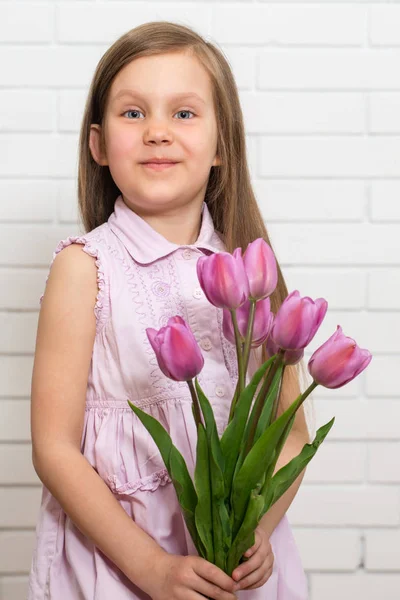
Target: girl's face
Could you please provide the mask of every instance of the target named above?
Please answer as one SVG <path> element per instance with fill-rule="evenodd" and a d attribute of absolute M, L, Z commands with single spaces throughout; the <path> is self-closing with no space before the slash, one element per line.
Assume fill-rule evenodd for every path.
<path fill-rule="evenodd" d="M 94 160 L 100 165 L 108 165 L 113 179 L 123 195 L 131 205 L 146 212 L 161 209 L 176 208 L 194 200 L 201 204 L 204 198 L 211 167 L 220 163 L 216 154 L 217 142 L 217 126 L 213 103 L 211 83 L 207 72 L 195 57 L 182 52 L 152 56 L 141 57 L 130 62 L 117 74 L 110 88 L 104 122 L 106 147 L 102 153 L 100 146 L 100 126 L 92 123 L 90 135 L 90 147 Z M 174 166 L 161 170 L 154 170 L 141 163 L 155 157 L 167 158 L 178 162 Z"/>

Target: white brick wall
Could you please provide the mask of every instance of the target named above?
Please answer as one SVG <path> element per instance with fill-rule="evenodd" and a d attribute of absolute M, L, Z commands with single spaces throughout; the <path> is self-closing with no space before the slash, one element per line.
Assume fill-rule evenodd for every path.
<path fill-rule="evenodd" d="M 341 325 L 346 333 L 375 355 L 367 371 L 346 387 L 333 391 L 318 388 L 314 395 L 318 427 L 336 415 L 334 427 L 307 470 L 304 482 L 288 513 L 308 577 L 310 600 L 400 599 L 400 407 L 398 376 L 400 345 L 400 2 L 329 1 L 154 2 L 77 0 L 45 2 L 0 0 L 0 379 L 0 600 L 25 600 L 41 487 L 31 462 L 30 425 L 30 387 L 39 303 L 54 248 L 59 239 L 78 232 L 75 190 L 78 133 L 86 94 L 94 68 L 107 47 L 126 30 L 149 20 L 165 19 L 189 24 L 222 47 L 234 70 L 245 116 L 249 159 L 255 190 L 291 291 L 298 288 L 303 295 L 328 298 L 329 311 L 305 358 Z"/>

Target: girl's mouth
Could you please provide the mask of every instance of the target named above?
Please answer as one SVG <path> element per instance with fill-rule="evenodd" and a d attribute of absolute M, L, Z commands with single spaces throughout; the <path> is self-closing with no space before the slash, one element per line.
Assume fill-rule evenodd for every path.
<path fill-rule="evenodd" d="M 170 163 L 172 162 L 164 163 L 153 163 L 149 162 L 147 163 L 142 163 L 145 167 L 158 171 L 164 170 L 174 166 L 175 165 L 179 163 Z"/>

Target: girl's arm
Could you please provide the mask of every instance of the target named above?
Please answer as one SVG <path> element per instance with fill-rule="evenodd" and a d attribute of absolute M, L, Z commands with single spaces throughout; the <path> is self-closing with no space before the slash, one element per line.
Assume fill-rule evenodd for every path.
<path fill-rule="evenodd" d="M 96 327 L 93 309 L 97 292 L 97 273 L 93 258 L 82 251 L 81 244 L 72 244 L 57 255 L 52 265 L 47 283 L 39 317 L 32 380 L 31 409 L 32 459 L 36 474 L 58 501 L 65 512 L 83 533 L 140 588 L 145 590 L 155 560 L 167 554 L 155 541 L 133 521 L 118 502 L 106 484 L 80 452 L 80 445 L 83 427 L 88 373 L 92 355 Z"/>

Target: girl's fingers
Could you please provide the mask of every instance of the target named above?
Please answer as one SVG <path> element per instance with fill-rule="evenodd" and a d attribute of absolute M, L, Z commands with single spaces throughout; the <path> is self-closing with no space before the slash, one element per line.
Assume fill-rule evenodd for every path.
<path fill-rule="evenodd" d="M 265 576 L 259 581 L 247 587 L 246 586 L 246 590 L 251 590 L 256 589 L 262 586 L 268 581 L 272 574 L 273 570 L 272 568 L 270 569 L 269 569 Z"/>
<path fill-rule="evenodd" d="M 264 558 L 259 553 L 255 553 L 254 555 L 245 562 L 240 565 L 233 571 L 232 575 L 232 579 L 242 584 L 243 577 L 244 577 L 255 571 L 261 567 L 264 562 Z"/>
<path fill-rule="evenodd" d="M 248 575 L 244 579 L 240 580 L 240 590 L 247 589 L 251 586 L 253 586 L 262 580 L 267 574 L 263 564 L 261 567 L 253 571 Z"/>
<path fill-rule="evenodd" d="M 200 576 L 197 575 L 193 587 L 194 590 L 199 593 L 203 596 L 207 598 L 213 599 L 230 600 L 235 600 L 237 597 L 234 592 L 229 592 L 208 580 L 204 579 Z"/>

